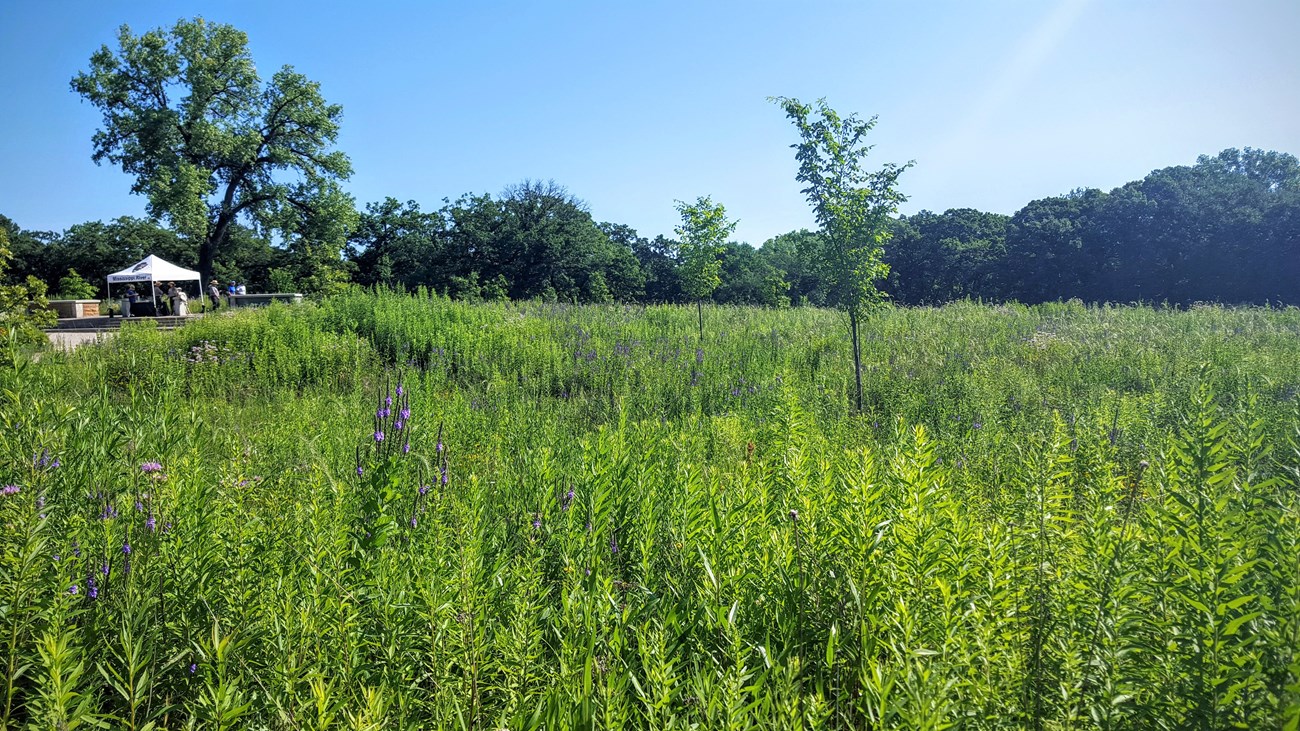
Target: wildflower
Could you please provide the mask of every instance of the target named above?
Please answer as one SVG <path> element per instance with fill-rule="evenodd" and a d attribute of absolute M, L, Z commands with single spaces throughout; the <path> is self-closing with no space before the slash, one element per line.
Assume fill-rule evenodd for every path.
<path fill-rule="evenodd" d="M 11 485 L 5 485 L 0 492 L 1 493 L 6 496 L 17 494 L 21 491 L 21 487 L 17 485 Z"/>
<path fill-rule="evenodd" d="M 400 397 L 404 395 L 404 391 L 403 386 L 399 384 L 396 388 L 396 396 Z"/>
<path fill-rule="evenodd" d="M 43 509 L 45 505 L 45 499 L 43 495 L 37 497 L 36 501 L 36 505 L 38 509 Z"/>
<path fill-rule="evenodd" d="M 96 599 L 98 596 L 98 588 L 93 576 L 89 576 L 87 579 L 87 596 L 91 599 Z"/>
<path fill-rule="evenodd" d="M 74 539 L 72 543 L 73 551 L 75 557 L 80 558 L 81 556 L 81 552 L 79 548 L 79 543 Z"/>
<path fill-rule="evenodd" d="M 147 462 L 140 465 L 140 470 L 145 473 L 152 473 L 161 472 L 163 468 L 161 464 L 157 462 Z"/>
<path fill-rule="evenodd" d="M 70 586 L 69 593 L 69 594 L 74 595 L 78 594 L 78 585 L 74 584 Z"/>
<path fill-rule="evenodd" d="M 532 522 L 532 526 L 534 530 L 539 530 L 542 524 L 540 517 L 535 517 Z"/>
<path fill-rule="evenodd" d="M 60 555 L 58 554 L 54 554 L 53 559 L 55 562 L 60 561 Z"/>
<path fill-rule="evenodd" d="M 191 675 L 195 674 L 195 673 L 197 669 L 197 665 L 195 663 L 191 663 L 189 667 L 189 671 Z"/>
<path fill-rule="evenodd" d="M 405 421 L 409 420 L 411 412 L 409 408 L 403 408 L 399 413 L 401 420 Z"/>
<path fill-rule="evenodd" d="M 612 534 L 610 542 L 610 550 L 612 555 L 617 555 L 619 550 L 618 544 L 616 538 L 616 534 Z"/>
<path fill-rule="evenodd" d="M 378 443 L 384 441 L 385 436 L 383 431 L 377 430 L 373 434 L 374 441 Z"/>
<path fill-rule="evenodd" d="M 569 508 L 575 496 L 574 490 L 571 487 L 566 493 L 562 501 L 562 510 L 567 511 Z"/>
<path fill-rule="evenodd" d="M 364 472 L 363 466 L 359 465 L 356 468 L 356 473 L 358 476 L 362 476 Z"/>
<path fill-rule="evenodd" d="M 404 423 L 400 418 L 394 422 L 393 426 L 395 431 L 400 431 L 403 429 Z"/>
<path fill-rule="evenodd" d="M 426 495 L 429 489 L 430 489 L 428 485 L 421 485 L 418 489 L 418 493 L 422 496 Z"/>
<path fill-rule="evenodd" d="M 56 456 L 50 464 L 50 469 L 56 469 L 61 467 L 61 461 Z"/>
<path fill-rule="evenodd" d="M 403 444 L 402 450 L 403 454 L 408 454 L 410 450 L 410 447 L 409 442 L 407 442 Z"/>
<path fill-rule="evenodd" d="M 440 467 L 441 475 L 440 480 L 442 485 L 447 485 L 448 481 L 448 474 L 446 466 Z"/>
<path fill-rule="evenodd" d="M 150 532 L 155 531 L 156 527 L 156 518 L 151 515 L 146 522 L 146 526 Z"/>
<path fill-rule="evenodd" d="M 435 446 L 436 452 L 440 453 L 444 450 L 444 446 L 442 441 L 440 437 Z"/>
<path fill-rule="evenodd" d="M 393 400 L 391 396 L 387 396 L 385 399 L 385 406 L 391 406 L 393 402 Z"/>
<path fill-rule="evenodd" d="M 135 508 L 137 512 L 143 512 L 144 508 L 143 504 L 138 498 L 135 504 Z"/>
<path fill-rule="evenodd" d="M 101 567 L 101 571 L 102 575 L 107 576 L 110 574 L 110 567 L 108 563 L 104 563 Z"/>
<path fill-rule="evenodd" d="M 410 520 L 410 526 L 413 528 L 417 527 L 417 518 L 413 516 L 412 516 Z"/>
<path fill-rule="evenodd" d="M 130 555 L 132 551 L 131 547 L 129 542 L 124 542 L 121 550 L 124 555 Z"/>

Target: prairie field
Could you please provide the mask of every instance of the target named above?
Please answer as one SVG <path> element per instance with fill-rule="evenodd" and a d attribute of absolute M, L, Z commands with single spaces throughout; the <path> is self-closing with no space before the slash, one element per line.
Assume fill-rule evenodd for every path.
<path fill-rule="evenodd" d="M 436 296 L 354 291 L 311 304 L 205 317 L 174 332 L 132 323 L 105 345 L 51 354 L 0 373 L 0 676 L 0 728 L 407 729 L 1298 729 L 1300 713 L 1300 310 L 986 305 L 880 309 L 862 323 L 864 408 L 857 412 L 847 320 L 833 310 L 705 307 L 701 339 L 694 307 L 460 303 Z"/>

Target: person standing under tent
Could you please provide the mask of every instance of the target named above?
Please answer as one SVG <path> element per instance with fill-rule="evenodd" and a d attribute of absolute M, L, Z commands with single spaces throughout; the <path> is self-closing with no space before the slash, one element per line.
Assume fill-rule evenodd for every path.
<path fill-rule="evenodd" d="M 139 297 L 134 284 L 129 284 L 122 300 L 123 317 L 133 317 L 132 311 Z"/>
<path fill-rule="evenodd" d="M 170 314 L 175 313 L 169 302 L 169 295 L 167 291 L 160 282 L 155 282 L 154 285 L 155 293 L 155 297 L 163 308 Z"/>
<path fill-rule="evenodd" d="M 183 317 L 187 315 L 187 297 L 183 290 L 177 287 L 174 282 L 169 282 L 167 292 L 171 307 L 172 313 L 176 316 Z"/>

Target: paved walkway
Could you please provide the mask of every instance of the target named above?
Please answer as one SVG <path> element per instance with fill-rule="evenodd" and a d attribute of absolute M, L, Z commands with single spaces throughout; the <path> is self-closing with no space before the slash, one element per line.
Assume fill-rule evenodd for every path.
<path fill-rule="evenodd" d="M 52 330 L 45 332 L 52 346 L 56 349 L 67 351 L 75 350 L 79 346 L 84 344 L 101 342 L 115 336 L 116 331 L 70 330 Z"/>

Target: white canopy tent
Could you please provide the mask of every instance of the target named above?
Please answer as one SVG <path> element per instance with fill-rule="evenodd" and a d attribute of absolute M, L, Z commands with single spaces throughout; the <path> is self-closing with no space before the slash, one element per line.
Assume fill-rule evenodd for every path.
<path fill-rule="evenodd" d="M 157 302 L 156 282 L 181 281 L 201 281 L 200 273 L 173 264 L 153 255 L 149 255 L 132 266 L 107 276 L 109 288 L 114 283 L 127 283 L 150 282 L 149 288 L 156 310 Z M 202 298 L 202 285 L 199 289 Z"/>

